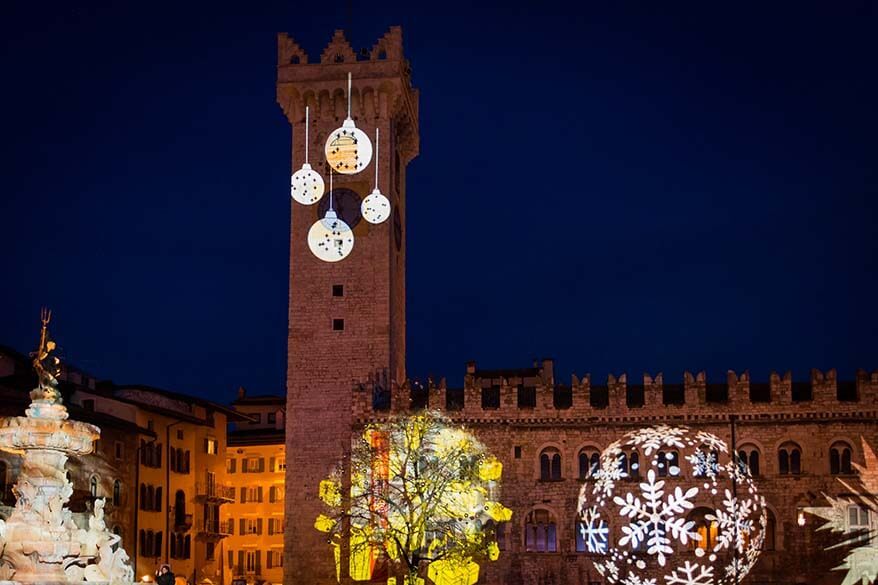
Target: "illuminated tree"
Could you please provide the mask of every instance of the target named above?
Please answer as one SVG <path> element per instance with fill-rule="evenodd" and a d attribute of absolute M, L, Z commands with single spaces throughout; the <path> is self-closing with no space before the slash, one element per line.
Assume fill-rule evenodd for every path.
<path fill-rule="evenodd" d="M 327 510 L 318 517 L 314 527 L 329 534 L 340 570 L 342 549 L 350 551 L 350 576 L 355 580 L 370 580 L 385 567 L 392 579 L 402 577 L 411 585 L 422 583 L 425 576 L 438 585 L 468 585 L 477 581 L 479 568 L 475 560 L 495 559 L 500 555 L 495 533 L 498 523 L 510 521 L 511 511 L 496 501 L 503 466 L 476 438 L 462 428 L 454 427 L 438 413 L 426 412 L 367 426 L 353 441 L 350 458 L 321 483 L 319 492 Z M 350 496 L 344 497 L 347 471 L 350 475 Z"/>

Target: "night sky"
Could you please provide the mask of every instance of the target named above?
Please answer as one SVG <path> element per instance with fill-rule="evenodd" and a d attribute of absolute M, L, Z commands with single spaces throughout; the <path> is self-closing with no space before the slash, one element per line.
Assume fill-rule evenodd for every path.
<path fill-rule="evenodd" d="M 644 370 L 678 383 L 684 370 L 706 370 L 711 381 L 722 382 L 727 369 L 746 370 L 763 382 L 773 368 L 807 381 L 810 368 L 838 368 L 840 377 L 851 380 L 857 368 L 878 369 L 878 237 L 878 146 L 878 13 L 872 2 L 708 3 L 624 3 L 566 4 L 348 2 L 252 3 L 6 2 L 0 9 L 4 185 L 0 199 L 0 343 L 29 352 L 37 342 L 40 305 L 55 309 L 54 333 L 68 362 L 118 383 L 144 383 L 226 402 L 242 384 L 252 393 L 284 392 L 287 320 L 290 128 L 275 101 L 276 32 L 288 31 L 316 61 L 336 28 L 345 28 L 354 50 L 371 46 L 391 25 L 400 24 L 421 100 L 421 151 L 408 172 L 408 366 L 411 377 L 447 376 L 450 384 L 461 384 L 467 359 L 487 368 L 529 366 L 534 358 L 554 357 L 559 381 L 590 372 L 596 381 L 625 371 L 637 381 Z"/>

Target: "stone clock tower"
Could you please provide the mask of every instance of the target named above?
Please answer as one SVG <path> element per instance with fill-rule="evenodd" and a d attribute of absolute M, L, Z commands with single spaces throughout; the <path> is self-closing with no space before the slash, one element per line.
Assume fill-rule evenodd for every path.
<path fill-rule="evenodd" d="M 342 124 L 347 114 L 346 90 L 348 73 L 352 75 L 351 115 L 357 126 L 375 142 L 376 128 L 380 128 L 379 188 L 392 203 L 392 217 L 376 226 L 360 218 L 360 201 L 373 190 L 375 157 L 365 170 L 355 175 L 334 175 L 334 209 L 353 229 L 356 243 L 349 257 L 333 264 L 318 260 L 309 249 L 306 238 L 311 225 L 326 212 L 328 196 L 308 207 L 291 200 L 289 311 L 286 431 L 286 468 L 284 558 L 285 583 L 327 584 L 336 582 L 334 555 L 323 534 L 313 527 L 321 508 L 317 488 L 350 445 L 352 392 L 357 385 L 374 379 L 387 387 L 405 379 L 405 271 L 406 165 L 418 154 L 418 91 L 411 86 L 409 66 L 403 55 L 401 28 L 393 27 L 368 51 L 355 53 L 341 31 L 336 31 L 330 43 L 314 63 L 292 38 L 282 33 L 278 38 L 277 100 L 292 127 L 292 173 L 303 164 L 305 151 L 305 106 L 310 107 L 309 162 L 330 184 L 323 146 L 328 135 Z"/>

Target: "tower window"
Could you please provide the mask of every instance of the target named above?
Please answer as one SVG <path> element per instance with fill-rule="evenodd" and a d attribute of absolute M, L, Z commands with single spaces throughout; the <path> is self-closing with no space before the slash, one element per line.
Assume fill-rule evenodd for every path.
<path fill-rule="evenodd" d="M 343 297 L 344 295 L 344 286 L 341 284 L 334 284 L 336 285 L 332 285 L 332 296 L 335 297 Z"/>
<path fill-rule="evenodd" d="M 343 331 L 344 329 L 344 319 L 333 319 L 332 322 L 332 329 L 335 331 Z"/>
<path fill-rule="evenodd" d="M 522 447 L 520 446 L 514 446 L 514 458 L 519 460 L 522 456 Z"/>

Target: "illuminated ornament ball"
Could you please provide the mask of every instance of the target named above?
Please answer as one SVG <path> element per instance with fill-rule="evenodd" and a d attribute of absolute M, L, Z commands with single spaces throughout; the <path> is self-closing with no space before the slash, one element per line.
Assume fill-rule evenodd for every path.
<path fill-rule="evenodd" d="M 304 163 L 301 168 L 292 175 L 291 180 L 291 195 L 294 200 L 303 205 L 312 205 L 321 199 L 325 190 L 325 184 L 323 178 L 308 163 Z"/>
<path fill-rule="evenodd" d="M 385 221 L 389 217 L 391 208 L 390 201 L 376 188 L 362 201 L 361 208 L 361 214 L 364 219 L 372 224 L 379 224 Z"/>
<path fill-rule="evenodd" d="M 338 218 L 336 213 L 333 209 L 329 209 L 323 218 L 313 224 L 308 233 L 308 244 L 311 251 L 318 259 L 327 262 L 335 262 L 345 259 L 351 252 L 354 245 L 354 236 L 353 232 L 346 222 Z"/>
<path fill-rule="evenodd" d="M 366 133 L 356 127 L 352 118 L 347 117 L 341 127 L 332 132 L 327 138 L 325 145 L 325 155 L 328 162 L 335 172 L 348 175 L 359 173 L 371 162 L 373 151 L 371 142 Z"/>
<path fill-rule="evenodd" d="M 658 425 L 629 433 L 608 446 L 601 455 L 599 467 L 581 489 L 579 499 L 579 529 L 587 551 L 598 555 L 593 566 L 609 583 L 667 585 L 728 585 L 740 582 L 757 562 L 765 536 L 767 517 L 764 497 L 759 495 L 749 470 L 733 461 L 726 443 L 716 435 L 683 427 Z M 610 526 L 617 526 L 615 543 L 610 537 Z"/>

